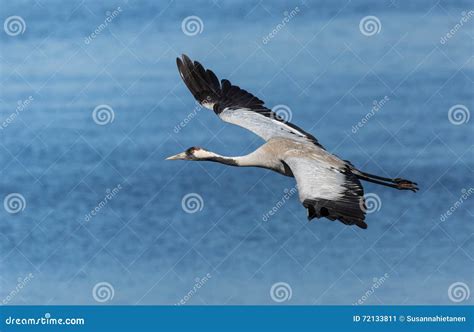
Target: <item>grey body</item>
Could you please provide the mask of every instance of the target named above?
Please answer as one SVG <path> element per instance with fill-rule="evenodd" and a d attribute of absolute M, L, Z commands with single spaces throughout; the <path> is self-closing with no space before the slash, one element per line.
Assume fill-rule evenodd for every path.
<path fill-rule="evenodd" d="M 287 176 L 292 176 L 296 178 L 300 201 L 303 202 L 308 199 L 316 199 L 320 198 L 329 199 L 337 199 L 341 193 L 345 192 L 343 185 L 345 181 L 345 173 L 348 168 L 348 164 L 334 155 L 321 148 L 303 140 L 298 140 L 282 137 L 273 137 L 255 151 L 245 156 L 235 158 L 238 162 L 237 166 L 253 166 L 267 168 Z"/>

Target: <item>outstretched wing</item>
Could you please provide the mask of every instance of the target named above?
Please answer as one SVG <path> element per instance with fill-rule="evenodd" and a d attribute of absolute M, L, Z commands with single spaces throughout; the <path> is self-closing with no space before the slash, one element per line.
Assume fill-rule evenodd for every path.
<path fill-rule="evenodd" d="M 300 200 L 304 206 L 308 209 L 308 219 L 325 217 L 331 220 L 338 220 L 348 225 L 356 225 L 362 228 L 367 228 L 367 224 L 364 222 L 366 209 L 364 201 L 364 193 L 360 182 L 356 176 L 347 168 L 343 170 L 330 166 L 326 163 L 316 160 L 297 157 L 294 157 L 283 160 L 290 168 L 296 180 L 299 193 Z"/>
<path fill-rule="evenodd" d="M 215 74 L 209 69 L 206 70 L 199 62 L 190 60 L 186 55 L 182 55 L 182 59 L 177 58 L 177 67 L 184 82 L 195 98 L 201 105 L 214 111 L 223 121 L 237 125 L 247 129 L 253 132 L 267 141 L 272 138 L 277 137 L 283 137 L 292 139 L 309 141 L 321 147 L 316 138 L 298 127 L 286 121 L 274 112 L 264 106 L 264 102 L 250 93 L 232 84 L 226 79 L 219 81 Z"/>

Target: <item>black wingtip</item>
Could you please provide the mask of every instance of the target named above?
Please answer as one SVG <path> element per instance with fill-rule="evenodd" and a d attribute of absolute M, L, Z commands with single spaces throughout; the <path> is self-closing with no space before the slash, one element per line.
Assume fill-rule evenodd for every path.
<path fill-rule="evenodd" d="M 345 205 L 344 202 L 325 200 L 320 199 L 318 201 L 310 199 L 306 199 L 303 203 L 303 205 L 307 210 L 307 216 L 309 221 L 314 218 L 320 218 L 324 217 L 332 221 L 338 220 L 347 225 L 355 225 L 362 229 L 367 229 L 368 225 L 364 221 L 365 213 L 357 207 L 356 210 L 349 205 Z"/>
<path fill-rule="evenodd" d="M 360 228 L 363 229 L 367 229 L 368 227 L 368 225 L 363 221 L 359 221 L 355 224 Z"/>
<path fill-rule="evenodd" d="M 308 221 L 310 221 L 315 218 L 317 217 L 317 215 L 314 206 L 312 204 L 308 204 L 310 203 L 306 201 L 302 204 L 306 207 L 307 211 L 307 217 Z"/>
<path fill-rule="evenodd" d="M 183 64 L 182 60 L 178 57 L 176 59 L 176 63 L 179 71 L 181 72 L 181 68 L 183 65 Z"/>
<path fill-rule="evenodd" d="M 182 53 L 184 54 L 181 54 L 181 56 L 176 58 L 177 64 L 179 61 L 182 65 L 185 61 L 185 59 L 188 59 L 189 61 L 189 57 L 186 54 Z"/>
<path fill-rule="evenodd" d="M 177 57 L 176 60 L 177 65 L 180 72 L 183 73 L 189 71 L 190 65 L 190 63 L 192 68 L 192 63 L 190 59 L 184 54 L 182 54 L 181 57 Z"/>
<path fill-rule="evenodd" d="M 182 58 L 183 62 L 187 67 L 191 67 L 193 66 L 193 62 L 192 61 L 186 54 L 182 54 Z"/>

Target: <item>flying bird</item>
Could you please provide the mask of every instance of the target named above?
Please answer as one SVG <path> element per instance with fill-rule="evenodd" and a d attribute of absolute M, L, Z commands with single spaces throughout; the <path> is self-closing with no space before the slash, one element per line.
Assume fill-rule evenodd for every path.
<path fill-rule="evenodd" d="M 212 71 L 203 67 L 199 62 L 190 60 L 189 56 L 183 55 L 177 61 L 178 70 L 183 81 L 194 97 L 201 105 L 211 110 L 223 121 L 248 129 L 266 141 L 262 146 L 247 155 L 234 157 L 224 156 L 199 147 L 192 147 L 181 153 L 167 158 L 167 160 L 211 161 L 237 167 L 259 167 L 269 169 L 283 175 L 295 178 L 301 203 L 307 210 L 308 220 L 325 217 L 333 221 L 338 220 L 347 225 L 355 225 L 366 230 L 365 216 L 366 212 L 363 189 L 360 180 L 366 181 L 401 190 L 409 190 L 416 192 L 418 188 L 416 183 L 402 178 L 388 178 L 366 173 L 358 169 L 348 161 L 343 160 L 327 151 L 313 135 L 286 121 L 265 106 L 263 101 L 225 79 L 220 81 Z"/>

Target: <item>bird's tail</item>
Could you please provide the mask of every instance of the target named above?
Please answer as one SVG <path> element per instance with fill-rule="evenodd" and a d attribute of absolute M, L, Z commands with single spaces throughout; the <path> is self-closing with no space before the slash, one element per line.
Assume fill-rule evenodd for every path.
<path fill-rule="evenodd" d="M 414 192 L 418 191 L 417 183 L 405 179 L 399 178 L 395 178 L 393 179 L 379 176 L 363 172 L 355 169 L 351 171 L 361 180 L 367 181 L 389 187 L 401 190 L 410 190 Z"/>

